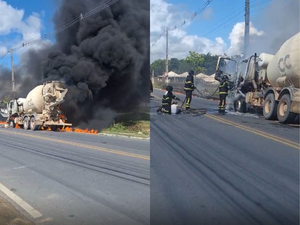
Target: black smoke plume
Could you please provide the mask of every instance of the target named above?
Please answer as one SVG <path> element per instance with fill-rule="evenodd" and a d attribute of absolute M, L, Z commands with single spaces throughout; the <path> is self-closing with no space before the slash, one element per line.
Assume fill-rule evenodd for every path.
<path fill-rule="evenodd" d="M 259 26 L 260 30 L 264 30 L 264 35 L 253 40 L 250 46 L 251 54 L 264 52 L 272 54 L 276 54 L 282 44 L 287 40 L 293 36 L 300 31 L 300 18 L 299 14 L 300 10 L 299 5 L 299 0 L 273 0 L 268 7 L 266 7 L 261 13 L 252 16 L 250 11 L 251 20 L 254 21 L 255 26 Z"/>
<path fill-rule="evenodd" d="M 76 126 L 100 129 L 110 124 L 117 113 L 137 110 L 141 103 L 149 102 L 149 74 L 150 68 L 149 64 L 150 58 L 149 46 L 150 24 L 150 0 L 120 0 L 108 8 L 82 20 L 78 23 L 56 35 L 56 45 L 37 51 L 29 51 L 24 58 L 26 74 L 22 76 L 22 85 L 19 89 L 21 97 L 25 97 L 32 88 L 46 80 L 61 80 L 65 82 L 69 90 L 66 97 L 66 102 L 62 104 L 62 109 L 71 123 Z M 53 19 L 56 28 L 60 27 L 81 14 L 101 4 L 100 0 L 63 0 Z"/>

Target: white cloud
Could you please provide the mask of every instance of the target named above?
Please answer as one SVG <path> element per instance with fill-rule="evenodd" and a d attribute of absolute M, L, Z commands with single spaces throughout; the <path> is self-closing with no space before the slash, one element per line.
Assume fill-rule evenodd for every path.
<path fill-rule="evenodd" d="M 190 35 L 184 30 L 191 24 L 186 24 L 179 29 L 175 30 L 169 32 L 169 59 L 173 57 L 181 59 L 186 57 L 189 51 L 195 51 L 199 53 L 208 53 L 220 55 L 221 54 L 241 54 L 242 52 L 244 32 L 244 23 L 242 22 L 234 25 L 232 31 L 226 39 L 228 38 L 230 42 L 230 46 L 228 47 L 222 37 L 217 37 L 214 39 L 209 39 L 195 35 Z M 180 25 L 184 19 L 190 19 L 192 15 L 192 12 L 183 11 L 182 9 L 168 3 L 164 0 L 151 0 L 150 11 L 150 19 L 151 27 L 150 31 L 151 49 L 151 58 L 150 56 L 151 63 L 157 59 L 165 59 L 166 43 L 165 35 L 160 38 L 158 42 L 155 42 L 163 32 L 164 28 L 168 26 Z M 263 35 L 263 32 L 256 29 L 252 23 L 250 23 L 250 39 Z M 209 21 L 214 12 L 211 8 L 207 8 L 201 16 Z"/>
<path fill-rule="evenodd" d="M 209 20 L 213 15 L 213 10 L 210 8 L 206 8 L 203 12 L 203 17 L 205 20 Z"/>
<path fill-rule="evenodd" d="M 155 42 L 160 36 L 165 28 L 165 27 L 169 26 L 173 27 L 176 25 L 180 25 L 183 21 L 191 18 L 192 13 L 187 11 L 183 11 L 179 8 L 162 0 L 151 0 L 150 11 L 150 21 L 151 27 L 150 31 L 151 35 L 150 39 L 151 41 L 151 62 L 157 59 L 165 57 L 166 41 L 165 36 L 162 36 L 158 42 Z M 195 51 L 201 53 L 223 54 L 226 49 L 225 43 L 221 37 L 219 37 L 214 40 L 212 40 L 194 35 L 188 35 L 185 29 L 191 24 L 187 23 L 183 27 L 169 32 L 169 58 L 185 58 L 188 54 L 189 51 Z M 213 12 L 212 9 L 208 9 L 205 13 L 204 18 L 209 19 Z M 155 44 L 152 46 L 153 42 Z"/>
<path fill-rule="evenodd" d="M 16 38 L 12 39 L 8 42 L 0 44 L 0 52 L 6 51 L 2 49 L 4 49 L 18 45 L 23 43 L 22 42 L 41 37 L 42 21 L 39 14 L 33 12 L 31 15 L 24 19 L 24 10 L 20 9 L 14 8 L 5 1 L 4 0 L 0 0 L 0 37 L 6 35 L 13 34 L 11 33 L 21 34 L 22 38 Z M 49 43 L 49 41 L 42 41 L 26 48 L 26 49 L 41 49 L 44 45 Z M 8 44 L 10 46 L 4 46 Z"/>
<path fill-rule="evenodd" d="M 7 52 L 7 50 L 4 46 L 0 46 L 0 56 L 1 56 Z"/>
<path fill-rule="evenodd" d="M 230 55 L 239 54 L 243 52 L 243 48 L 244 34 L 245 26 L 244 22 L 240 22 L 240 23 L 235 24 L 233 28 L 231 34 L 230 32 L 229 37 L 231 44 L 230 48 L 228 50 L 228 54 Z M 263 31 L 259 31 L 254 27 L 253 23 L 250 22 L 249 27 L 250 27 L 249 32 L 250 39 L 254 40 L 258 37 L 264 35 L 264 33 Z"/>
<path fill-rule="evenodd" d="M 4 1 L 0 0 L 0 35 L 4 35 L 8 34 L 14 30 L 19 28 L 22 24 L 22 20 L 24 15 L 24 10 L 20 10 L 16 9 L 9 5 Z"/>

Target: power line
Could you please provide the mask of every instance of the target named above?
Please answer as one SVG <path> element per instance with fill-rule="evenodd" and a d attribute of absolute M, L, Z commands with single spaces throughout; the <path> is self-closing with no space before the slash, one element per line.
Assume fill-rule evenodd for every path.
<path fill-rule="evenodd" d="M 202 35 L 200 36 L 206 37 L 219 31 L 226 27 L 233 22 L 243 18 L 244 10 L 238 11 L 237 9 L 236 13 L 233 14 L 231 13 L 232 16 L 227 19 L 229 20 L 224 20 L 225 18 L 216 23 L 212 25 L 208 31 Z M 258 1 L 253 4 L 250 4 L 250 10 L 255 9 L 254 11 L 250 11 L 251 14 L 253 14 L 265 9 L 265 7 L 259 9 L 259 7 L 267 4 L 268 3 L 276 0 L 258 0 Z M 284 1 L 282 0 L 278 0 L 276 1 Z M 241 9 L 244 8 L 243 6 Z"/>
<path fill-rule="evenodd" d="M 11 51 L 16 51 L 22 48 L 36 43 L 53 35 L 61 32 L 67 29 L 77 23 L 81 20 L 93 15 L 107 8 L 118 1 L 119 0 L 107 0 L 107 1 L 96 7 L 84 13 L 82 13 L 77 17 L 73 19 L 49 33 L 42 35 L 41 37 L 33 38 L 29 40 L 23 42 L 23 43 L 16 46 L 7 50 L 8 51 L 1 56 L 0 55 L 0 60 L 4 58 L 7 54 L 11 53 Z"/>
<path fill-rule="evenodd" d="M 169 32 L 170 31 L 177 30 L 183 26 L 187 23 L 191 22 L 197 15 L 204 11 L 211 2 L 213 0 L 207 0 L 202 8 L 196 12 L 194 12 L 190 18 L 191 19 L 185 20 L 179 25 L 176 25 L 172 27 L 169 27 L 167 28 Z M 159 36 L 152 44 L 153 47 L 158 41 L 159 41 L 161 37 L 165 35 L 166 30 L 164 30 Z"/>
<path fill-rule="evenodd" d="M 219 31 L 227 26 L 227 25 L 232 24 L 232 22 L 236 21 L 238 19 L 242 18 L 244 14 L 244 12 L 242 11 L 240 11 L 234 14 L 225 21 L 224 22 L 219 24 L 216 28 L 212 29 L 210 29 L 205 33 L 202 35 L 200 36 L 207 37 L 209 35 L 213 34 Z"/>

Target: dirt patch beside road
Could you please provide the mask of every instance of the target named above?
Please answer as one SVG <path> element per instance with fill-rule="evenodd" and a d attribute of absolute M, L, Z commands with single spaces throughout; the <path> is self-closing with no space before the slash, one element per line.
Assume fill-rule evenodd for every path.
<path fill-rule="evenodd" d="M 9 202 L 1 196 L 0 197 L 0 224 L 3 225 L 34 225 L 34 223 L 29 220 L 24 216 Z"/>

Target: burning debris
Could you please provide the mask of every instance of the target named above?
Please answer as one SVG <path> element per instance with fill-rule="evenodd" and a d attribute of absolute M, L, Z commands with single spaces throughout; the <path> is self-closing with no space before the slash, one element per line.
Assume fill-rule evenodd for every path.
<path fill-rule="evenodd" d="M 21 76 L 16 72 L 16 84 L 20 83 L 18 97 L 26 97 L 29 90 L 45 81 L 52 80 L 60 80 L 65 82 L 68 90 L 62 109 L 69 122 L 83 129 L 90 128 L 102 129 L 110 125 L 119 112 L 129 112 L 139 107 L 141 103 L 148 102 L 149 72 L 150 68 L 149 61 L 149 35 L 150 30 L 149 1 L 133 0 L 129 1 L 119 1 L 102 11 L 83 20 L 56 36 L 57 41 L 55 45 L 39 51 L 29 51 L 23 58 L 23 63 L 27 75 Z M 54 16 L 55 27 L 57 28 L 99 4 L 99 0 L 63 0 L 59 9 Z M 12 86 L 6 82 L 7 88 Z M 1 93 L 2 97 L 8 93 Z"/>
<path fill-rule="evenodd" d="M 65 128 L 59 129 L 56 131 L 67 132 L 83 133 L 92 134 L 98 134 L 98 131 L 93 129 L 83 129 L 67 127 Z M 9 126 L 7 122 L 5 121 L 0 121 L 0 125 L 1 125 L 6 128 L 10 127 Z M 49 127 L 45 129 L 42 126 L 41 130 L 48 131 L 52 131 L 50 127 Z M 16 129 L 20 129 L 21 128 L 17 123 L 15 126 Z"/>

